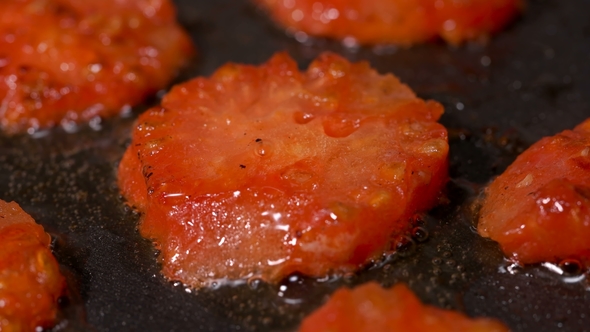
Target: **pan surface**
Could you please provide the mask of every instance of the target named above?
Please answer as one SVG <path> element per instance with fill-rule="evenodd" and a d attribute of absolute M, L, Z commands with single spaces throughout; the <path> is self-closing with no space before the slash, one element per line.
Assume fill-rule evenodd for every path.
<path fill-rule="evenodd" d="M 300 43 L 286 35 L 246 0 L 177 0 L 178 16 L 195 41 L 200 53 L 192 65 L 181 73 L 179 80 L 210 73 L 227 61 L 257 64 L 264 62 L 276 51 L 287 50 L 303 68 L 323 50 L 332 50 L 354 61 L 366 60 L 381 73 L 393 72 L 422 98 L 435 99 L 444 104 L 446 112 L 441 121 L 450 131 L 452 181 L 448 185 L 449 203 L 432 210 L 421 222 L 427 233 L 415 234 L 414 242 L 383 262 L 374 264 L 358 274 L 339 279 L 314 280 L 294 275 L 280 285 L 269 285 L 258 281 L 195 291 L 165 280 L 160 274 L 155 252 L 150 242 L 141 238 L 136 229 L 139 216 L 125 206 L 116 186 L 116 168 L 128 142 L 134 119 L 144 108 L 137 107 L 132 117 L 105 120 L 99 129 L 81 126 L 76 133 L 67 133 L 60 129 L 13 137 L 0 134 L 0 199 L 16 201 L 54 236 L 54 251 L 70 283 L 69 295 L 64 298 L 61 323 L 53 330 L 146 331 L 290 331 L 295 329 L 303 317 L 323 303 L 336 288 L 376 280 L 387 286 L 404 281 L 427 303 L 463 311 L 472 316 L 498 317 L 516 331 L 590 331 L 590 293 L 584 273 L 579 271 L 556 272 L 553 265 L 540 265 L 523 268 L 508 265 L 495 242 L 481 238 L 474 232 L 473 201 L 483 186 L 508 165 L 521 150 L 540 138 L 574 126 L 590 116 L 590 0 L 531 0 L 523 16 L 485 45 L 469 44 L 456 48 L 440 43 L 421 45 L 408 49 L 390 47 L 346 48 L 334 41 L 316 40 Z"/>

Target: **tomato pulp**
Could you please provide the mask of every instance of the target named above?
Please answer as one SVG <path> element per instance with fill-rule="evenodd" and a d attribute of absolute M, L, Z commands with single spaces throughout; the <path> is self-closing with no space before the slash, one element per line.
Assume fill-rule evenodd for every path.
<path fill-rule="evenodd" d="M 580 260 L 590 264 L 590 118 L 572 130 L 567 130 L 554 136 L 543 138 L 520 155 L 511 166 L 487 188 L 485 201 L 481 210 L 478 228 L 479 233 L 498 242 L 506 254 L 519 263 L 556 262 L 569 258 Z"/>
<path fill-rule="evenodd" d="M 328 37 L 343 40 L 350 38 L 355 42 L 362 44 L 390 44 L 409 45 L 430 40 L 438 36 L 455 45 L 463 41 L 484 38 L 498 31 L 513 19 L 524 8 L 524 0 L 349 0 L 256 0 L 260 5 L 270 13 L 274 20 L 294 31 L 299 31 L 312 36 Z"/>
<path fill-rule="evenodd" d="M 334 293 L 328 302 L 304 319 L 300 328 L 299 332 L 326 332 L 330 331 L 349 332 L 380 332 L 397 331 L 428 332 L 451 332 L 455 331 L 472 332 L 505 332 L 509 330 L 496 320 L 485 318 L 472 319 L 460 313 L 442 309 L 422 304 L 416 296 L 404 284 L 399 284 L 390 289 L 384 289 L 373 281 L 353 289 L 341 288 Z"/>
<path fill-rule="evenodd" d="M 190 39 L 175 21 L 175 13 L 169 0 L 2 0 L 0 4 L 0 130 L 10 133 L 36 130 L 58 125 L 68 128 L 75 124 L 118 114 L 123 110 L 141 102 L 144 98 L 162 88 L 174 77 L 176 70 L 186 62 L 192 51 Z"/>
<path fill-rule="evenodd" d="M 59 266 L 49 248 L 51 237 L 43 231 L 43 227 L 39 225 L 14 202 L 8 203 L 0 200 L 0 265 L 0 331 L 36 331 L 37 327 L 49 328 L 53 326 L 57 311 L 57 301 L 64 291 L 65 281 L 59 270 Z"/>

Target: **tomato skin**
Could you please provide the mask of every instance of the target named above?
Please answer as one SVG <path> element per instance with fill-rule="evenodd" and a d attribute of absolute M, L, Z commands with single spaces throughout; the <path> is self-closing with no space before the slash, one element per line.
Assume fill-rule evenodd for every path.
<path fill-rule="evenodd" d="M 0 130 L 10 133 L 36 130 L 58 125 L 69 126 L 96 118 L 113 116 L 142 101 L 149 95 L 166 86 L 192 53 L 191 40 L 174 21 L 174 9 L 168 0 L 84 0 L 6 0 L 0 2 L 0 117 Z"/>
<path fill-rule="evenodd" d="M 384 289 L 375 282 L 370 282 L 354 289 L 342 288 L 336 291 L 324 305 L 305 318 L 300 327 L 299 332 L 326 332 L 330 331 L 349 332 L 383 332 L 392 331 L 433 332 L 457 331 L 488 332 L 496 332 L 509 331 L 500 322 L 485 318 L 471 319 L 460 313 L 442 309 L 422 304 L 416 296 L 403 284 L 398 284 L 390 289 Z"/>
<path fill-rule="evenodd" d="M 484 37 L 499 30 L 514 18 L 524 8 L 524 0 L 465 0 L 461 1 L 451 0 L 294 0 L 290 1 L 276 0 L 257 0 L 261 7 L 267 10 L 275 21 L 295 31 L 302 31 L 309 35 L 343 39 L 351 36 L 360 44 L 375 44 L 388 43 L 402 45 L 409 45 L 430 40 L 438 36 L 453 44 Z"/>
<path fill-rule="evenodd" d="M 590 264 L 590 118 L 572 130 L 567 130 L 554 136 L 544 138 L 534 144 L 517 158 L 514 163 L 487 188 L 485 201 L 481 210 L 478 230 L 481 235 L 497 241 L 508 256 L 515 261 L 525 264 L 543 262 L 556 262 L 570 257 Z"/>
<path fill-rule="evenodd" d="M 167 277 L 197 287 L 225 278 L 232 279 L 255 276 L 274 282 L 295 271 L 314 276 L 354 271 L 389 248 L 390 244 L 406 231 L 414 214 L 434 206 L 447 179 L 447 132 L 437 121 L 443 110 L 439 103 L 418 99 L 411 90 L 392 75 L 379 75 L 365 63 L 352 64 L 337 55 L 326 53 L 313 62 L 307 71 L 300 73 L 295 62 L 285 54 L 278 54 L 259 67 L 231 64 L 224 65 L 209 78 L 198 78 L 174 87 L 158 106 L 140 116 L 132 141 L 120 164 L 119 185 L 128 202 L 143 213 L 140 229 L 143 236 L 154 240 L 161 253 L 163 272 Z"/>
<path fill-rule="evenodd" d="M 36 327 L 41 326 L 47 328 L 53 325 L 57 311 L 57 298 L 63 294 L 65 286 L 65 280 L 59 270 L 59 266 L 49 248 L 51 238 L 42 228 L 14 202 L 8 203 L 0 200 L 0 256 L 0 307 L 0 331 L 35 331 Z"/>

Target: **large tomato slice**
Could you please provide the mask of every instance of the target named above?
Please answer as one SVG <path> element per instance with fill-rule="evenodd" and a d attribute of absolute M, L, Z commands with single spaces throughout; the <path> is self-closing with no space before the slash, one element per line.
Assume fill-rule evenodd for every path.
<path fill-rule="evenodd" d="M 140 116 L 131 144 L 119 167 L 119 185 L 125 197 L 144 214 L 140 229 L 143 236 L 154 240 L 160 250 L 164 275 L 195 287 L 219 278 L 234 279 L 255 275 L 274 282 L 295 270 L 315 277 L 334 272 L 353 271 L 388 249 L 393 237 L 402 233 L 409 227 L 409 220 L 418 211 L 426 210 L 434 204 L 447 178 L 447 134 L 445 128 L 436 122 L 444 110 L 439 103 L 418 99 L 411 90 L 392 75 L 379 75 L 365 63 L 352 64 L 335 54 L 323 54 L 304 72 L 299 72 L 295 62 L 285 54 L 278 54 L 259 67 L 231 64 L 224 65 L 209 78 L 201 77 L 177 86 L 164 98 L 161 106 L 152 109 Z"/>
<path fill-rule="evenodd" d="M 482 207 L 478 228 L 480 234 L 499 242 L 504 252 L 516 261 L 523 263 L 531 263 L 547 261 L 553 262 L 567 258 L 575 258 L 590 263 L 590 118 L 572 130 L 567 130 L 552 137 L 546 137 L 533 145 L 518 157 L 514 163 L 487 188 L 487 197 Z"/>
<path fill-rule="evenodd" d="M 187 60 L 192 48 L 189 38 L 175 22 L 174 11 L 168 0 L 2 0 L 0 4 L 0 129 L 10 133 L 47 127 L 61 124 L 65 126 L 90 120 L 99 116 L 104 117 L 117 114 L 126 107 L 137 104 L 150 94 L 164 87 L 173 77 L 177 69 Z"/>
<path fill-rule="evenodd" d="M 35 331 L 38 326 L 47 328 L 53 325 L 57 311 L 57 300 L 64 290 L 65 281 L 60 273 L 58 265 L 49 248 L 51 237 L 43 231 L 43 227 L 39 225 L 14 202 L 8 203 L 0 200 L 0 331 Z"/>
<path fill-rule="evenodd" d="M 504 332 L 509 330 L 503 324 L 494 320 L 485 318 L 471 319 L 460 313 L 442 309 L 422 304 L 416 296 L 403 284 L 399 284 L 390 289 L 384 289 L 373 281 L 352 290 L 345 288 L 341 288 L 334 293 L 328 302 L 305 319 L 300 328 L 299 332 L 326 332 L 330 331 L 349 332 L 387 332 L 392 331 L 433 332 L 452 332 L 456 331 L 471 332 Z"/>
<path fill-rule="evenodd" d="M 524 5 L 524 0 L 356 0 L 255 0 L 269 12 L 276 21 L 295 31 L 301 31 L 313 36 L 321 36 L 342 39 L 350 37 L 362 44 L 391 43 L 405 45 L 421 42 L 440 36 L 450 43 L 456 44 L 466 40 L 484 37 L 499 30 L 518 14 Z"/>

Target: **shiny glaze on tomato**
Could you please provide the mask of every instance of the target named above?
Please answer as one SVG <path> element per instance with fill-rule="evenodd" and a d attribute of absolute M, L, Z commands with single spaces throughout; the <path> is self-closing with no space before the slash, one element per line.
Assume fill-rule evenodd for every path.
<path fill-rule="evenodd" d="M 175 22 L 173 7 L 168 0 L 2 0 L 0 4 L 0 130 L 10 133 L 36 130 L 57 125 L 70 126 L 96 118 L 119 114 L 122 110 L 139 103 L 147 96 L 164 87 L 174 76 L 177 69 L 186 62 L 193 49 L 189 38 Z"/>
<path fill-rule="evenodd" d="M 567 130 L 554 136 L 541 139 L 518 157 L 512 165 L 487 188 L 485 201 L 482 207 L 478 228 L 479 233 L 498 242 L 506 254 L 515 261 L 520 263 L 555 262 L 567 258 L 578 259 L 590 264 L 590 118 L 572 130 Z"/>
<path fill-rule="evenodd" d="M 392 75 L 380 75 L 363 62 L 352 64 L 337 55 L 326 53 L 313 62 L 305 72 L 300 72 L 295 62 L 285 54 L 277 54 L 260 67 L 232 64 L 224 65 L 209 78 L 200 77 L 174 87 L 158 106 L 140 116 L 132 141 L 120 164 L 119 185 L 128 202 L 143 213 L 140 229 L 142 235 L 155 241 L 167 277 L 197 287 L 219 279 L 235 279 L 254 276 L 270 281 L 276 281 L 295 271 L 314 276 L 353 271 L 390 249 L 391 242 L 406 231 L 414 214 L 432 207 L 447 179 L 447 131 L 437 121 L 444 110 L 439 103 L 422 100 Z"/>
<path fill-rule="evenodd" d="M 8 203 L 0 200 L 0 331 L 35 331 L 37 327 L 49 328 L 53 325 L 57 311 L 57 299 L 64 292 L 65 281 L 59 270 L 59 266 L 49 248 L 51 237 L 43 231 L 43 227 L 39 225 L 14 202 Z"/>
<path fill-rule="evenodd" d="M 481 38 L 498 31 L 514 18 L 523 8 L 524 0 L 356 0 L 255 0 L 279 23 L 294 31 L 300 31 L 312 36 L 319 36 L 339 39 L 352 38 L 355 42 L 363 44 L 390 44 L 409 45 L 430 40 L 438 36 L 455 45 L 463 41 Z"/>
<path fill-rule="evenodd" d="M 354 289 L 342 288 L 336 291 L 327 302 L 304 320 L 299 330 L 301 332 L 326 332 L 330 331 L 347 332 L 381 332 L 400 331 L 423 332 L 453 332 L 457 331 L 470 332 L 504 332 L 508 330 L 503 324 L 493 319 L 483 318 L 472 319 L 461 313 L 422 304 L 418 298 L 403 284 L 399 284 L 390 289 L 385 289 L 374 282 L 370 282 Z"/>

